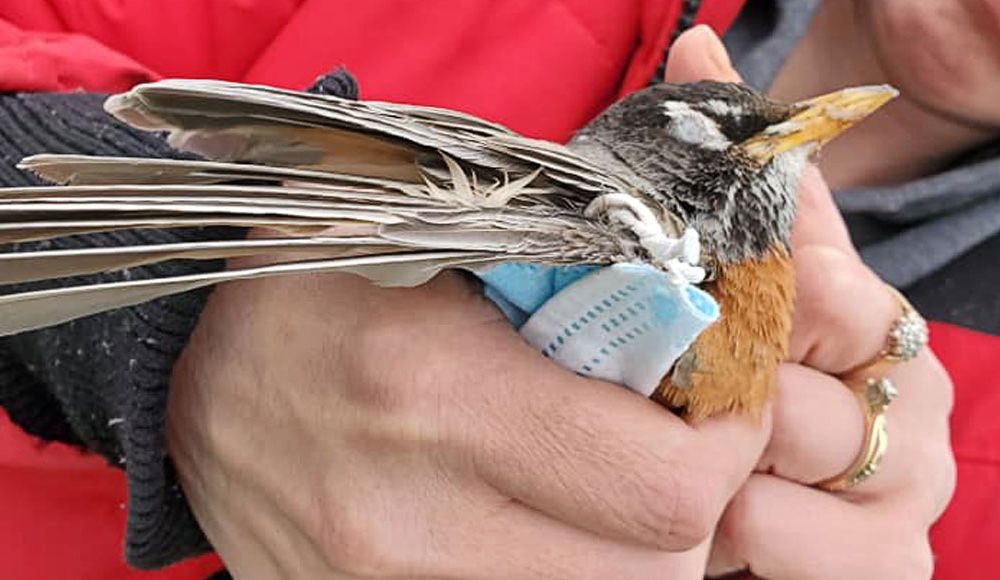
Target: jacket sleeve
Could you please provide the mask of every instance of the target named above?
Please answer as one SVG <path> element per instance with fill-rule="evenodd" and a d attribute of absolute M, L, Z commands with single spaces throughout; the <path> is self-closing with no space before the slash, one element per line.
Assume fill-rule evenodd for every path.
<path fill-rule="evenodd" d="M 111 91 L 125 90 L 137 83 L 158 79 L 157 75 L 145 66 L 123 54 L 110 49 L 86 35 L 67 32 L 45 32 L 23 29 L 0 17 L 0 92 L 11 91 L 64 91 L 80 89 Z"/>
<path fill-rule="evenodd" d="M 105 457 L 110 464 L 126 469 L 129 495 L 125 553 L 130 564 L 142 568 L 160 567 L 209 548 L 185 503 L 165 454 L 163 432 L 167 385 L 173 363 L 182 350 L 209 293 L 202 291 L 176 296 L 0 340 L 0 403 L 23 429 L 39 437 L 80 445 Z M 38 185 L 38 181 L 13 166 L 21 157 L 35 153 L 54 152 L 130 156 L 179 156 L 158 135 L 131 130 L 107 116 L 102 109 L 102 94 L 69 93 L 0 95 L 0 186 Z M 241 236 L 241 232 L 230 228 L 208 228 L 199 230 L 141 230 L 68 237 L 32 244 L 37 247 L 70 248 L 86 245 L 113 246 Z M 223 268 L 223 263 L 190 261 L 136 268 L 124 272 L 89 277 L 104 280 L 186 274 Z M 59 284 L 83 282 L 83 278 Z"/>
<path fill-rule="evenodd" d="M 172 367 L 187 342 L 210 291 L 206 289 L 76 320 L 59 326 L 0 339 L 0 404 L 23 429 L 39 437 L 85 446 L 126 471 L 129 497 L 125 552 L 129 564 L 141 568 L 158 568 L 211 549 L 187 506 L 164 447 L 164 427 L 167 390 Z M 102 112 L 103 95 L 83 93 L 0 95 L 0 186 L 26 186 L 40 183 L 14 166 L 24 156 L 41 152 L 150 157 L 183 157 L 165 143 L 160 135 L 133 130 Z M 242 229 L 216 227 L 195 229 L 151 229 L 72 236 L 31 244 L 36 247 L 60 249 L 88 246 L 117 246 L 242 237 Z M 223 261 L 177 261 L 66 281 L 48 282 L 48 286 L 127 278 L 136 279 L 190 274 L 223 269 Z M 319 79 L 310 90 L 356 99 L 358 89 L 352 77 L 339 71 Z M 0 290 L 7 293 L 20 287 L 6 287 Z"/>

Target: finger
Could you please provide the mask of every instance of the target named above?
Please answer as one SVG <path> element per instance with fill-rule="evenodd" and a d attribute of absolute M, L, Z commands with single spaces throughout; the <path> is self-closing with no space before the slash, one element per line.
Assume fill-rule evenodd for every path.
<path fill-rule="evenodd" d="M 785 364 L 779 367 L 773 414 L 773 426 L 772 437 L 757 469 L 792 481 L 811 484 L 833 477 L 847 469 L 857 457 L 864 440 L 864 419 L 857 397 L 836 378 L 801 365 Z"/>
<path fill-rule="evenodd" d="M 558 368 L 521 343 L 507 344 L 522 351 L 516 355 L 493 348 L 477 379 L 484 396 L 474 398 L 481 403 L 467 412 L 477 425 L 464 430 L 471 435 L 466 448 L 480 476 L 506 496 L 517 499 L 554 518 L 608 537 L 668 550 L 687 550 L 702 541 L 713 529 L 723 507 L 756 464 L 769 434 L 769 426 L 741 417 L 716 418 L 693 428 L 652 402 L 618 386 L 582 378 Z"/>
<path fill-rule="evenodd" d="M 877 498 L 884 502 L 896 500 L 906 502 L 913 518 L 922 517 L 928 524 L 936 520 L 944 510 L 954 490 L 955 482 L 955 464 L 950 444 L 949 419 L 951 404 L 951 383 L 941 365 L 928 349 L 912 360 L 891 369 L 889 375 L 900 393 L 886 411 L 888 436 L 888 449 L 877 473 L 863 483 L 850 490 L 847 496 L 865 499 Z"/>
<path fill-rule="evenodd" d="M 789 350 L 790 360 L 833 374 L 843 373 L 871 360 L 883 349 L 892 324 L 901 314 L 901 309 L 895 298 L 876 275 L 854 256 L 830 246 L 813 244 L 801 247 L 792 255 L 796 273 L 796 299 Z"/>
<path fill-rule="evenodd" d="M 747 567 L 754 575 L 771 580 L 884 580 L 931 577 L 933 562 L 925 524 L 911 522 L 905 510 L 891 512 L 849 504 L 832 495 L 767 475 L 758 475 L 752 477 L 729 506 L 720 525 L 708 573 L 715 575 Z"/>
<path fill-rule="evenodd" d="M 928 352 L 894 369 L 891 376 L 902 394 L 887 408 L 888 449 L 876 473 L 842 495 L 852 500 L 865 501 L 905 498 L 914 518 L 923 513 L 925 523 L 929 524 L 938 518 L 954 489 L 954 461 L 949 447 L 948 424 L 950 385 L 940 366 Z M 779 370 L 772 438 L 763 456 L 759 470 L 796 482 L 811 484 L 840 475 L 852 466 L 864 444 L 865 424 L 860 400 L 836 378 L 800 365 L 783 365 Z"/>
<path fill-rule="evenodd" d="M 804 366 L 786 363 L 779 368 L 773 418 L 772 437 L 757 469 L 798 483 L 812 484 L 841 474 L 854 463 L 864 443 L 865 423 L 860 399 L 837 378 Z M 901 393 L 886 410 L 890 446 L 878 472 L 856 488 L 857 492 L 881 493 L 910 484 L 920 470 L 921 486 L 931 483 L 922 471 L 947 470 L 947 407 L 942 404 L 947 398 L 941 379 L 929 354 L 921 356 L 892 370 L 890 376 Z M 912 458 L 922 457 L 919 465 Z"/>
<path fill-rule="evenodd" d="M 485 514 L 462 518 L 447 536 L 447 545 L 433 551 L 434 562 L 428 571 L 435 576 L 473 580 L 543 579 L 548 580 L 606 580 L 610 578 L 625 580 L 701 580 L 704 576 L 710 543 L 707 539 L 689 552 L 672 553 L 615 542 L 563 524 L 515 502 L 509 501 Z"/>
<path fill-rule="evenodd" d="M 851 240 L 846 224 L 833 199 L 831 192 L 820 171 L 815 165 L 809 164 L 803 173 L 798 194 L 795 221 L 792 228 L 791 245 L 794 252 L 807 245 L 824 245 L 841 251 L 848 256 L 853 256 L 860 260 Z"/>
<path fill-rule="evenodd" d="M 664 78 L 665 82 L 680 83 L 708 80 L 739 82 L 740 77 L 733 67 L 725 47 L 713 30 L 708 25 L 698 25 L 679 35 L 670 48 Z"/>

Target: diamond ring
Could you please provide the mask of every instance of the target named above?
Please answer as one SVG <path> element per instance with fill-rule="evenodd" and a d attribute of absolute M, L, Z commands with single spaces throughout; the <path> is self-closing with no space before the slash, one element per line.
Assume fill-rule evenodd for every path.
<path fill-rule="evenodd" d="M 907 361 L 917 356 L 928 343 L 929 331 L 925 320 L 898 290 L 887 285 L 886 287 L 896 300 L 901 312 L 890 328 L 883 349 L 872 359 L 840 375 L 840 377 L 845 383 L 862 382 L 869 377 L 885 376 L 890 366 Z"/>

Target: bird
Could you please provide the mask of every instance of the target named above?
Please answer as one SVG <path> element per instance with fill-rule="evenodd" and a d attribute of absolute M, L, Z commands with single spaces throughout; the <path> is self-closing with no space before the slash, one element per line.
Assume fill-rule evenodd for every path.
<path fill-rule="evenodd" d="M 171 260 L 200 260 L 281 254 L 282 261 L 181 276 L 23 289 L 0 296 L 0 336 L 20 333 L 218 283 L 311 272 L 349 272 L 385 286 L 418 286 L 446 268 L 480 272 L 503 263 L 524 262 L 561 266 L 645 263 L 665 271 L 674 282 L 697 284 L 717 300 L 721 317 L 703 332 L 663 378 L 652 399 L 695 421 L 723 413 L 759 414 L 773 391 L 778 364 L 786 357 L 795 295 L 790 240 L 799 178 L 821 146 L 898 95 L 887 85 L 853 87 L 794 103 L 780 103 L 743 84 L 711 81 L 651 85 L 611 105 L 564 145 L 522 136 L 500 125 L 460 112 L 432 107 L 360 100 L 208 79 L 168 79 L 137 86 L 104 102 L 107 113 L 138 129 L 165 132 L 172 147 L 198 155 L 186 160 L 43 154 L 24 158 L 19 165 L 52 185 L 0 189 L 0 242 L 9 245 L 0 255 L 0 285 L 22 284 L 118 270 Z M 43 249 L 23 244 L 65 236 L 134 228 L 196 227 L 227 224 L 261 229 L 258 237 L 107 248 Z"/>

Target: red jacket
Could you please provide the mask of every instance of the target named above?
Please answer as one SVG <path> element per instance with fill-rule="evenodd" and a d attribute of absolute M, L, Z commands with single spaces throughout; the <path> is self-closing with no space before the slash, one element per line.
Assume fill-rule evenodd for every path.
<path fill-rule="evenodd" d="M 618 97 L 642 86 L 654 71 L 679 13 L 681 0 L 503 0 L 379 0 L 347 3 L 317 0 L 90 0 L 4 0 L 0 5 L 0 91 L 123 90 L 141 81 L 165 77 L 209 77 L 302 88 L 335 66 L 344 65 L 360 79 L 364 98 L 437 105 L 471 112 L 533 136 L 561 141 Z M 125 493 L 122 475 L 98 459 L 57 444 L 44 445 L 19 431 L 0 414 L 0 570 L 8 578 L 138 578 L 201 579 L 219 563 L 211 556 L 160 571 L 143 573 L 126 569 L 121 556 Z M 953 424 L 954 442 L 959 461 L 959 486 L 955 500 L 932 534 L 938 558 L 938 580 L 994 578 L 992 550 L 1000 545 L 1000 517 L 994 490 L 1000 489 L 1000 403 L 1000 360 L 986 354 L 1000 352 L 1000 339 L 945 325 L 933 326 L 933 346 L 956 380 L 957 402 Z M 722 31 L 732 21 L 743 0 L 704 1 L 697 19 Z"/>

